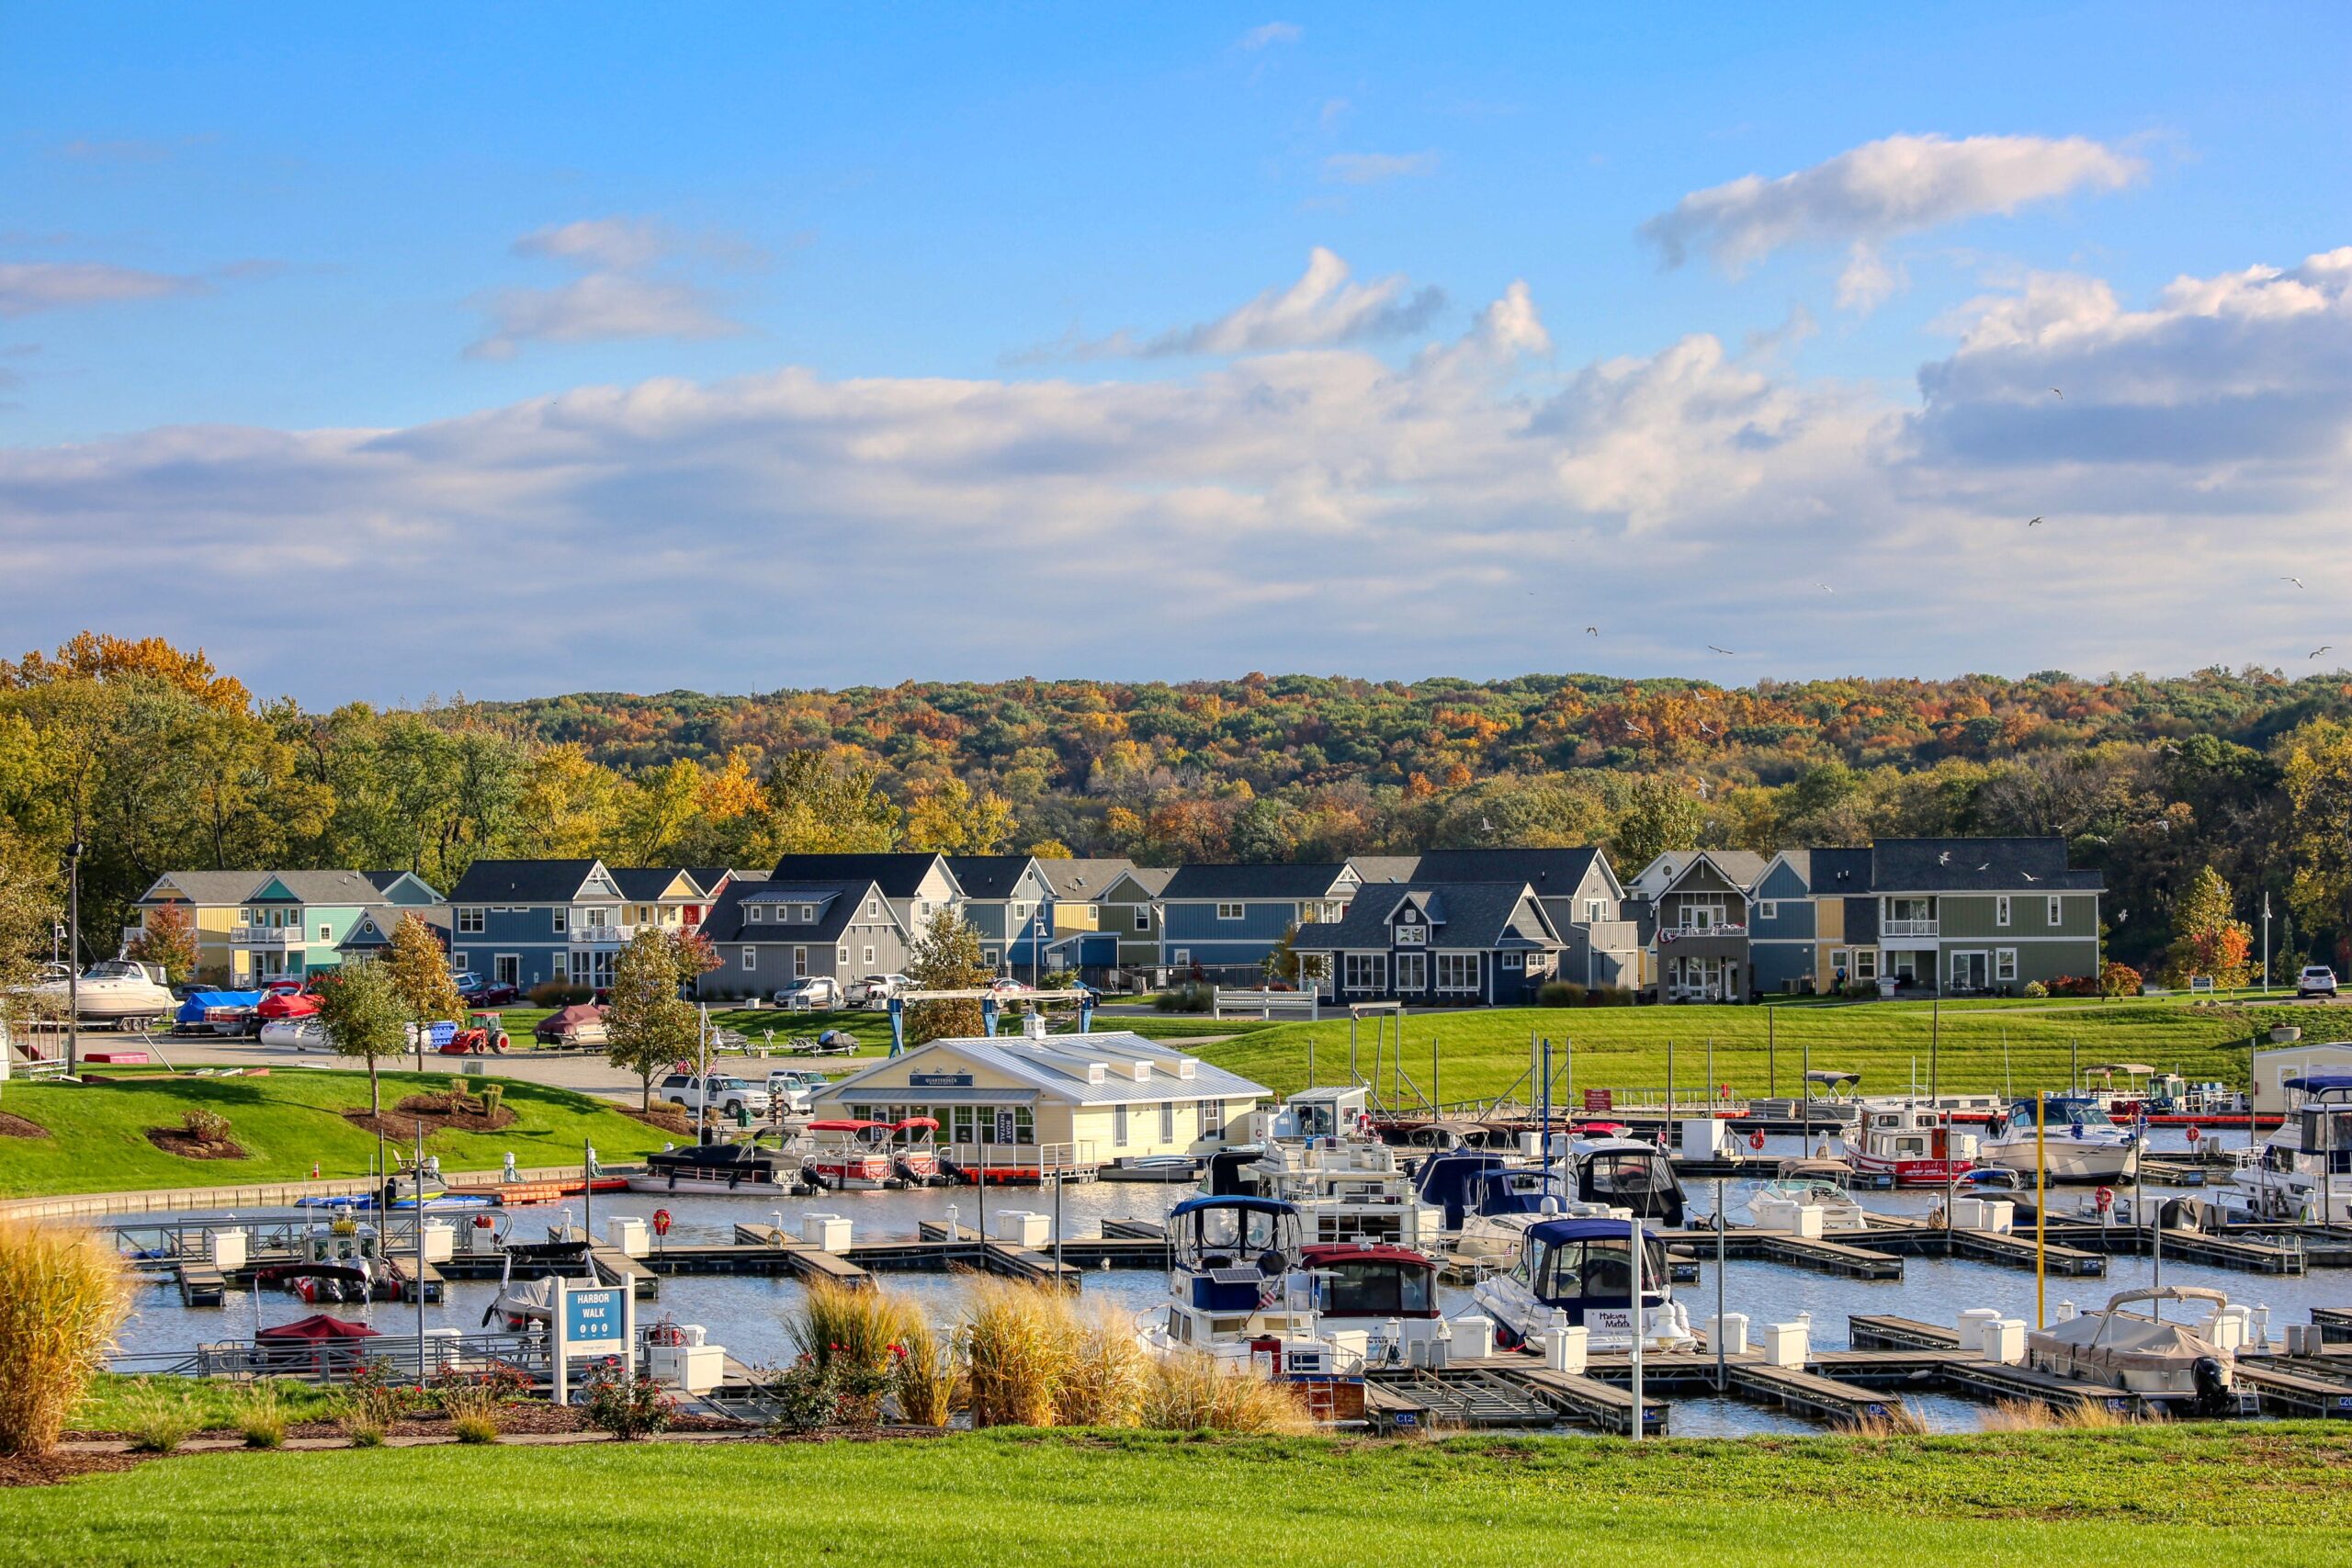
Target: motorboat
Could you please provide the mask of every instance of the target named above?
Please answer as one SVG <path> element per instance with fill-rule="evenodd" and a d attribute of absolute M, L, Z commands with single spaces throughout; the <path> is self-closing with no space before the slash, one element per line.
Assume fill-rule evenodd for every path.
<path fill-rule="evenodd" d="M 163 982 L 161 967 L 117 958 L 92 964 L 75 981 L 55 974 L 32 986 L 30 994 L 37 1009 L 62 1018 L 70 1003 L 82 1022 L 110 1023 L 126 1032 L 143 1031 L 176 1011 L 180 1004 Z"/>
<path fill-rule="evenodd" d="M 1267 1135 L 1261 1142 L 1220 1151 L 1209 1159 L 1203 1190 L 1211 1196 L 1254 1195 L 1294 1203 L 1306 1217 L 1311 1239 L 1317 1243 L 1380 1242 L 1408 1247 L 1435 1247 L 1440 1216 L 1419 1198 L 1414 1175 L 1398 1150 L 1370 1134 L 1365 1109 L 1367 1089 L 1317 1088 L 1295 1096 L 1266 1120 Z"/>
<path fill-rule="evenodd" d="M 300 989 L 288 989 L 280 987 L 266 989 L 254 1009 L 255 1015 L 265 1023 L 275 1019 L 298 1019 L 315 1015 L 321 1011 L 322 998 L 317 993 Z"/>
<path fill-rule="evenodd" d="M 865 1119 L 830 1119 L 808 1122 L 801 1169 L 819 1185 L 836 1190 L 880 1190 L 900 1180 L 894 1173 L 893 1134 L 896 1123 Z"/>
<path fill-rule="evenodd" d="M 1625 1208 L 1641 1218 L 1660 1220 L 1668 1227 L 1679 1228 L 1684 1224 L 1686 1200 L 1669 1154 L 1660 1145 L 1614 1132 L 1597 1136 L 1578 1135 L 1569 1140 L 1566 1151 L 1575 1173 L 1574 1198 L 1579 1202 Z"/>
<path fill-rule="evenodd" d="M 787 1152 L 758 1148 L 755 1143 L 714 1142 L 663 1149 L 645 1156 L 646 1176 L 629 1179 L 631 1191 L 734 1193 L 766 1196 L 786 1195 L 801 1190 L 798 1157 Z"/>
<path fill-rule="evenodd" d="M 914 1185 L 930 1185 L 941 1179 L 942 1172 L 936 1137 L 940 1123 L 929 1116 L 912 1116 L 889 1125 L 888 1150 L 893 1172 L 902 1180 Z"/>
<path fill-rule="evenodd" d="M 2083 1313 L 2026 1334 L 2027 1360 L 2032 1370 L 2140 1394 L 2191 1397 L 2202 1414 L 2223 1415 L 2237 1411 L 2233 1353 L 2247 1342 L 2248 1309 L 2231 1306 L 2224 1292 L 2206 1288 L 2175 1286 L 2126 1292 L 2111 1296 L 2105 1310 Z M 2160 1312 L 2166 1302 L 2204 1304 L 2202 1319 L 2165 1320 Z M 2130 1310 L 2143 1303 L 2150 1311 Z"/>
<path fill-rule="evenodd" d="M 1436 1261 L 1416 1248 L 1383 1243 L 1309 1243 L 1302 1248 L 1300 1268 L 1308 1280 L 1308 1292 L 1318 1331 L 1325 1334 L 1360 1332 L 1367 1337 L 1367 1358 L 1372 1365 L 1408 1364 L 1430 1359 L 1416 1348 L 1436 1339 L 1452 1337 L 1438 1298 Z"/>
<path fill-rule="evenodd" d="M 260 1006 L 266 998 L 262 991 L 239 989 L 201 989 L 189 991 L 174 1012 L 174 1032 L 185 1034 L 207 1033 L 228 1036 L 254 1035 L 260 1027 Z"/>
<path fill-rule="evenodd" d="M 398 1299 L 401 1278 L 384 1255 L 381 1235 L 375 1225 L 358 1221 L 353 1213 L 359 1201 L 336 1198 L 334 1215 L 326 1223 L 311 1225 L 297 1243 L 302 1255 L 295 1259 L 265 1265 L 254 1270 L 254 1284 L 259 1289 L 282 1289 L 308 1302 L 356 1303 Z"/>
<path fill-rule="evenodd" d="M 2256 1149 L 2242 1152 L 2230 1179 L 2255 1220 L 2337 1225 L 2352 1224 L 2352 1074 L 2312 1074 L 2282 1080 L 2281 1089 L 2290 1098 L 2286 1117 Z"/>
<path fill-rule="evenodd" d="M 2137 1174 L 2143 1142 L 2137 1130 L 2119 1126 L 2098 1102 L 2083 1096 L 2051 1094 L 2041 1099 L 2042 1125 L 2037 1130 L 2034 1101 L 2018 1101 L 1990 1124 L 1981 1147 L 1984 1162 L 2031 1173 L 2036 1169 L 2037 1147 L 2043 1151 L 2041 1172 L 2048 1182 L 2129 1183 Z"/>
<path fill-rule="evenodd" d="M 1763 1183 L 1748 1200 L 1749 1221 L 1759 1230 L 1818 1235 L 1823 1232 L 1859 1229 L 1867 1226 L 1870 1215 L 1850 1192 L 1851 1168 L 1842 1161 L 1800 1158 L 1781 1161 L 1772 1180 Z M 1819 1212 L 1817 1222 L 1805 1219 L 1807 1210 Z"/>
<path fill-rule="evenodd" d="M 1473 1300 L 1496 1323 L 1498 1345 L 1523 1348 L 1562 1314 L 1567 1325 L 1586 1327 L 1592 1350 L 1627 1350 L 1638 1339 L 1645 1349 L 1679 1350 L 1696 1346 L 1684 1307 L 1673 1300 L 1665 1247 L 1659 1236 L 1630 1216 L 1585 1216 L 1542 1218 L 1524 1227 L 1515 1267 L 1479 1281 Z M 1634 1301 L 1635 1229 L 1641 1235 L 1639 1302 Z"/>
<path fill-rule="evenodd" d="M 404 1163 L 378 1191 L 342 1195 L 310 1195 L 293 1199 L 294 1207 L 337 1210 L 413 1210 L 422 1205 L 426 1211 L 495 1207 L 497 1199 L 487 1193 L 451 1193 L 437 1170 L 437 1156 L 431 1157 L 423 1172 Z"/>
<path fill-rule="evenodd" d="M 258 1038 L 261 1044 L 272 1048 L 302 1051 L 327 1051 L 333 1048 L 322 1021 L 316 1015 L 271 1019 L 261 1023 Z"/>
<path fill-rule="evenodd" d="M 1871 1104 L 1865 1106 L 1860 1123 L 1853 1131 L 1837 1134 L 1853 1170 L 1903 1188 L 1947 1187 L 1966 1175 L 1981 1157 L 1983 1145 L 1977 1134 L 1957 1131 L 1949 1110 L 1908 1104 Z"/>
<path fill-rule="evenodd" d="M 1416 1192 L 1460 1256 L 1504 1263 L 1517 1257 L 1525 1224 L 1544 1215 L 1636 1213 L 1678 1228 L 1685 1220 L 1686 1200 L 1668 1154 L 1658 1145 L 1611 1133 L 1597 1136 L 1554 1136 L 1555 1159 L 1548 1163 L 1465 1148 L 1434 1155 L 1422 1162 L 1416 1174 Z"/>

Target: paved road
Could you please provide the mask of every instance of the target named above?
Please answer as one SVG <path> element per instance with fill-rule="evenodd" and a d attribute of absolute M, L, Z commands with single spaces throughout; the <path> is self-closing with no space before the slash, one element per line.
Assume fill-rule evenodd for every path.
<path fill-rule="evenodd" d="M 363 1061 L 331 1055 L 264 1045 L 256 1041 L 168 1035 L 123 1035 L 109 1031 L 83 1033 L 82 1052 L 145 1048 L 155 1058 L 175 1068 L 227 1066 L 289 1070 L 367 1071 Z M 467 1061 L 484 1061 L 486 1073 L 635 1102 L 641 1088 L 635 1076 L 616 1068 L 600 1055 L 521 1049 L 488 1058 L 425 1055 L 426 1072 L 457 1073 Z M 414 1069 L 413 1056 L 379 1063 L 386 1070 Z M 752 1064 L 763 1078 L 766 1068 L 754 1058 Z"/>

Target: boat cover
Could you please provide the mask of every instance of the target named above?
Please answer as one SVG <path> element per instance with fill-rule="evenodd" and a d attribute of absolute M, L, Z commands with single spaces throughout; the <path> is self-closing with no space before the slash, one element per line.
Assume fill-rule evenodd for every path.
<path fill-rule="evenodd" d="M 2110 1299 L 2108 1310 L 2091 1313 L 2027 1334 L 2028 1348 L 2048 1355 L 2063 1354 L 2079 1365 L 2115 1371 L 2177 1371 L 2201 1358 L 2211 1357 L 2226 1367 L 2233 1358 L 2184 1323 L 2164 1321 L 2121 1309 L 2129 1303 L 2146 1301 L 2194 1301 L 2210 1303 L 2217 1309 L 2228 1303 L 2223 1292 L 2194 1287 L 2168 1287 L 2162 1290 L 2123 1292 Z"/>
<path fill-rule="evenodd" d="M 189 992 L 175 1015 L 177 1021 L 184 1023 L 199 1023 L 204 1021 L 209 1010 L 216 1009 L 251 1010 L 258 1008 L 265 995 L 260 990 L 198 990 Z"/>

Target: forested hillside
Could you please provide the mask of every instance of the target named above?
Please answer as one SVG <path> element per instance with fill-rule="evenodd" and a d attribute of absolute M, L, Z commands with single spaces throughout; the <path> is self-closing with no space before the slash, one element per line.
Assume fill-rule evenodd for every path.
<path fill-rule="evenodd" d="M 2206 866 L 2221 874 L 2241 919 L 2272 893 L 2274 953 L 2337 952 L 2352 889 L 2352 691 L 2341 675 L 2291 681 L 2262 670 L 2153 678 L 1766 682 L 1734 690 L 1695 681 L 1563 676 L 1392 683 L 1285 675 L 1173 685 L 1024 681 L 724 696 L 593 694 L 401 712 L 257 700 L 231 673 L 166 644 L 91 637 L 0 668 L 0 854 L 36 872 L 77 834 L 92 846 L 84 885 L 99 931 L 162 869 L 307 864 L 413 868 L 445 888 L 478 855 L 600 854 L 618 863 L 761 863 L 787 850 L 922 848 L 1125 853 L 1144 862 L 1315 859 L 1441 845 L 1606 843 L 1627 867 L 1669 847 L 1821 845 L 1910 833 L 2060 833 L 2109 877 L 2114 951 L 2144 961 L 2172 939 L 2176 899 Z"/>

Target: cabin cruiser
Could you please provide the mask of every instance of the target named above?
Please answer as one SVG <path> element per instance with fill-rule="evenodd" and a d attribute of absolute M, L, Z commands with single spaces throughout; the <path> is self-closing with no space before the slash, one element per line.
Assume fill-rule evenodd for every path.
<path fill-rule="evenodd" d="M 1302 1210 L 1312 1239 L 1320 1243 L 1368 1241 L 1431 1248 L 1438 1244 L 1439 1214 L 1421 1201 L 1412 1171 L 1391 1146 L 1364 1134 L 1367 1089 L 1357 1088 L 1306 1089 L 1266 1119 L 1268 1134 L 1261 1142 L 1220 1151 L 1211 1157 L 1204 1178 L 1204 1192 L 1212 1196 L 1250 1195 L 1289 1202 Z"/>
<path fill-rule="evenodd" d="M 1798 1158 L 1781 1161 L 1773 1179 L 1761 1185 L 1747 1201 L 1750 1222 L 1759 1230 L 1791 1233 L 1851 1230 L 1868 1226 L 1868 1213 L 1850 1192 L 1850 1168 L 1842 1161 Z M 1817 1227 L 1804 1219 L 1804 1211 L 1819 1210 Z"/>
<path fill-rule="evenodd" d="M 1631 1350 L 1637 1337 L 1645 1350 L 1679 1350 L 1696 1345 L 1684 1307 L 1672 1300 L 1666 1250 L 1657 1233 L 1641 1226 L 1640 1300 L 1635 1303 L 1634 1233 L 1640 1223 L 1629 1215 L 1541 1218 L 1524 1228 L 1515 1267 L 1479 1282 L 1473 1298 L 1496 1324 L 1498 1343 L 1507 1348 L 1523 1346 L 1550 1325 L 1555 1313 L 1564 1314 L 1568 1325 L 1586 1327 L 1592 1350 Z"/>
<path fill-rule="evenodd" d="M 2028 1363 L 2033 1370 L 2136 1393 L 2193 1397 L 2201 1414 L 2234 1414 L 2239 1403 L 2234 1387 L 2234 1353 L 2248 1342 L 2251 1315 L 2247 1308 L 2231 1306 L 2224 1292 L 2206 1288 L 2176 1286 L 2120 1292 L 2111 1297 L 2105 1310 L 2081 1314 L 2025 1335 Z M 2167 1321 L 2160 1315 L 2165 1302 L 2204 1303 L 2208 1309 L 2200 1320 Z M 2148 1313 L 2127 1310 L 2137 1303 L 2149 1303 Z"/>
<path fill-rule="evenodd" d="M 2286 1117 L 2256 1149 L 2243 1152 L 2230 1179 L 2255 1220 L 2340 1225 L 2352 1223 L 2352 1074 L 2311 1074 L 2284 1079 L 2280 1088 L 2290 1097 Z"/>
<path fill-rule="evenodd" d="M 1454 1238 L 1453 1251 L 1476 1258 L 1507 1261 L 1517 1257 L 1525 1224 L 1546 1214 L 1633 1213 L 1679 1228 L 1685 1219 L 1686 1201 L 1668 1154 L 1656 1145 L 1619 1135 L 1613 1127 L 1594 1135 L 1554 1135 L 1554 1159 L 1548 1163 L 1465 1148 L 1430 1156 L 1418 1169 L 1416 1186 L 1419 1201 L 1434 1211 L 1440 1227 Z"/>
<path fill-rule="evenodd" d="M 1265 1198 L 1209 1196 L 1187 1200 L 1172 1208 L 1168 1220 L 1172 1255 L 1168 1302 L 1139 1315 L 1136 1335 L 1147 1351 L 1164 1359 L 1191 1355 L 1206 1357 L 1222 1371 L 1318 1385 L 1326 1397 L 1351 1384 L 1354 1415 L 1363 1413 L 1362 1379 L 1373 1348 L 1364 1330 L 1323 1333 L 1318 1323 L 1312 1278 L 1304 1271 L 1303 1216 L 1295 1205 Z"/>
<path fill-rule="evenodd" d="M 2051 1182 L 2130 1182 L 2137 1173 L 2143 1145 L 2138 1132 L 2117 1125 L 2103 1108 L 2087 1097 L 2045 1094 L 2041 1100 L 2042 1126 L 2037 1131 L 2033 1101 L 2019 1101 L 1990 1124 L 1981 1148 L 1984 1163 L 2033 1173 L 2038 1145 L 2044 1153 L 2042 1173 Z"/>
<path fill-rule="evenodd" d="M 1949 1110 L 1908 1104 L 1892 1105 L 1866 1104 L 1857 1129 L 1837 1134 L 1854 1170 L 1902 1188 L 1946 1187 L 1964 1176 L 1977 1164 L 1984 1147 L 1976 1134 L 1956 1131 Z"/>
<path fill-rule="evenodd" d="M 257 1289 L 282 1289 L 308 1302 L 353 1303 L 398 1299 L 402 1276 L 385 1255 L 381 1235 L 375 1225 L 358 1221 L 352 1212 L 356 1201 L 336 1198 L 334 1213 L 327 1223 L 311 1225 L 297 1243 L 302 1256 L 292 1260 L 264 1265 L 253 1276 Z"/>
<path fill-rule="evenodd" d="M 62 1017 L 70 999 L 83 1022 L 110 1023 L 126 1032 L 143 1031 L 176 1011 L 179 1004 L 162 980 L 160 968 L 124 959 L 97 962 L 83 972 L 76 985 L 62 975 L 51 975 L 31 987 L 30 995 L 39 1010 Z"/>

